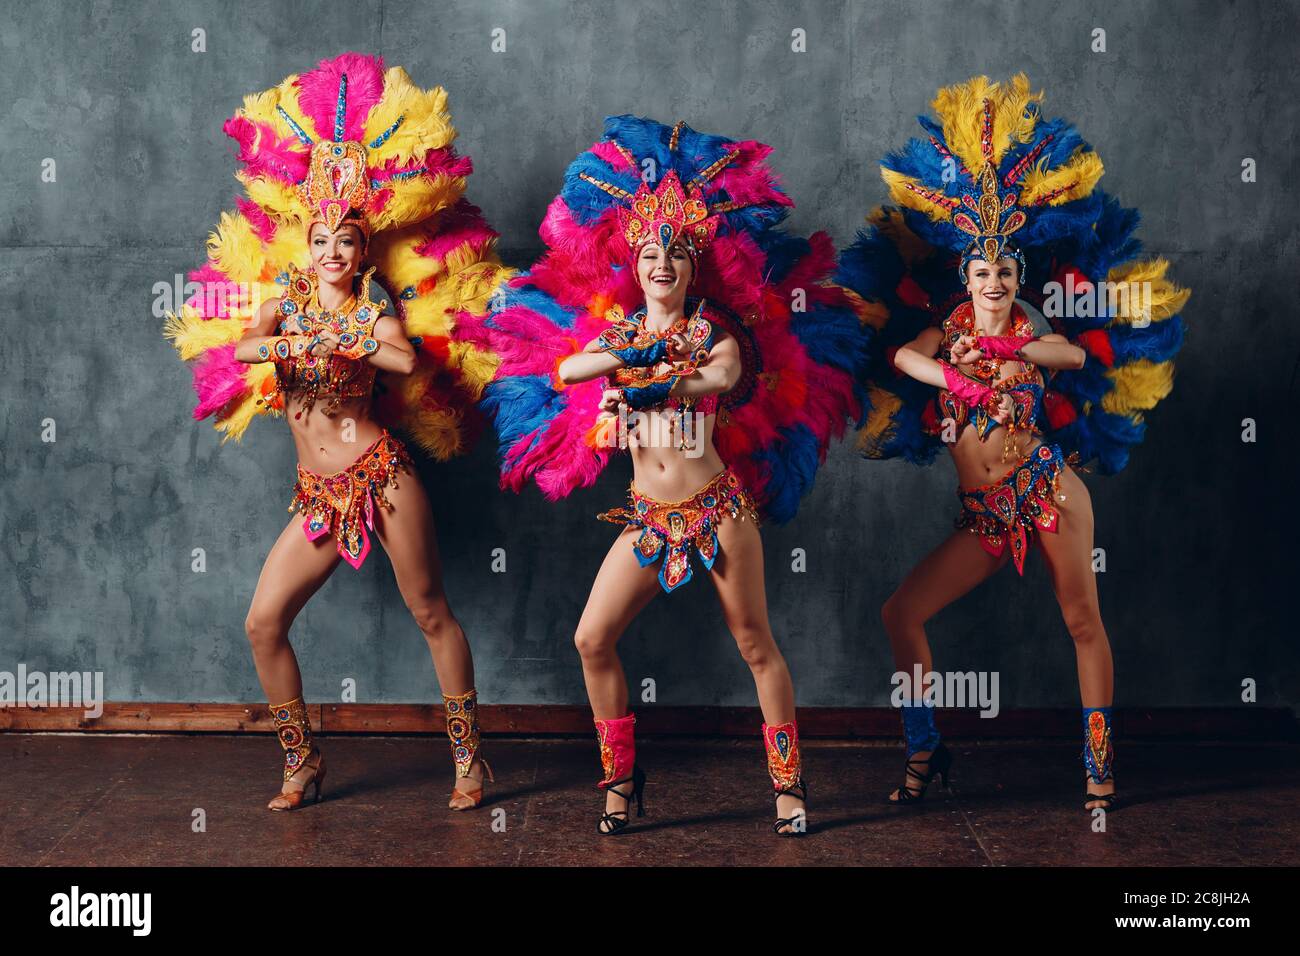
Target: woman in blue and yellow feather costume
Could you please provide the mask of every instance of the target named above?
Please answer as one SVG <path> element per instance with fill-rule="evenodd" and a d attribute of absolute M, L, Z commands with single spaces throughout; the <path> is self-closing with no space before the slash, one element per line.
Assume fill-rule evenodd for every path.
<path fill-rule="evenodd" d="M 861 316 L 875 331 L 860 449 L 869 458 L 901 457 L 926 465 L 946 443 L 957 467 L 960 509 L 956 530 L 912 571 L 884 605 L 883 617 L 899 672 L 930 673 L 932 660 L 924 626 L 932 616 L 1012 561 L 1021 574 L 1030 544 L 1039 541 L 1076 651 L 1083 715 L 1087 810 L 1115 805 L 1111 733 L 1113 666 L 1092 568 L 1093 518 L 1088 490 L 1071 468 L 1094 461 L 1105 475 L 1120 471 L 1144 430 L 1143 414 L 1169 393 L 1183 330 L 1178 314 L 1190 294 L 1166 279 L 1167 261 L 1137 259 L 1136 215 L 1096 187 L 1104 169 L 1098 156 L 1068 121 L 1043 118 L 1026 76 L 999 85 L 982 76 L 939 91 L 932 105 L 937 118 L 919 117 L 926 134 L 884 158 L 882 173 L 897 208 L 880 208 L 841 259 L 836 280 L 859 295 Z M 907 751 L 904 785 L 890 795 L 892 803 L 915 802 L 936 774 L 946 783 L 952 759 L 936 728 L 931 688 L 913 687 L 902 708 Z M 1034 322 L 1016 297 L 1035 305 L 1047 319 Z"/>

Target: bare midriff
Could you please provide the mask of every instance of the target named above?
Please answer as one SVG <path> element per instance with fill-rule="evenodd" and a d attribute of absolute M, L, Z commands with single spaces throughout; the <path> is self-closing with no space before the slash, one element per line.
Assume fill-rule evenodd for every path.
<path fill-rule="evenodd" d="M 300 465 L 317 474 L 333 474 L 346 468 L 381 436 L 383 429 L 372 417 L 372 400 L 369 396 L 343 399 L 332 412 L 328 410 L 331 402 L 331 395 L 325 392 L 318 393 L 314 407 L 304 411 L 305 393 L 296 390 L 285 395 L 286 415 L 294 440 Z M 300 410 L 303 416 L 294 418 Z"/>
<path fill-rule="evenodd" d="M 688 450 L 680 450 L 682 431 L 676 426 L 680 413 L 669 408 L 640 412 L 642 419 L 635 418 L 636 413 L 629 411 L 627 443 L 633 460 L 633 480 L 639 492 L 662 501 L 680 501 L 692 496 L 723 470 L 724 465 L 712 443 L 716 414 L 698 416 L 689 410 L 685 410 Z"/>

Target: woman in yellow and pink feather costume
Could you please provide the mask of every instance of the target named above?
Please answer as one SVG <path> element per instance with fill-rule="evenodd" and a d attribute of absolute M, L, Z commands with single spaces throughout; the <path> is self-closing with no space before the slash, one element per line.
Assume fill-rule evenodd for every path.
<path fill-rule="evenodd" d="M 239 438 L 257 414 L 285 416 L 299 457 L 291 520 L 275 534 L 244 623 L 260 681 L 272 705 L 271 712 L 284 754 L 282 790 L 267 806 L 275 811 L 298 808 L 310 785 L 318 798 L 326 766 L 312 735 L 299 666 L 287 636 L 294 618 L 342 560 L 359 569 L 370 551 L 372 531 L 390 557 L 402 597 L 427 640 L 442 693 L 456 779 L 448 807 L 467 810 L 480 804 L 487 765 L 478 755 L 477 700 L 470 647 L 444 593 L 432 509 L 396 427 L 440 460 L 461 452 L 469 439 L 468 411 L 493 373 L 494 361 L 471 346 L 451 340 L 452 315 L 480 310 L 505 273 L 494 251 L 496 235 L 463 195 L 471 161 L 457 154 L 444 89 L 423 90 L 399 67 L 385 69 L 381 58 L 348 52 L 247 99 L 223 128 L 238 143 L 242 196 L 208 239 L 208 262 L 189 277 L 203 286 L 164 329 L 184 359 L 192 361 L 198 420 L 212 415 L 224 438 Z"/>

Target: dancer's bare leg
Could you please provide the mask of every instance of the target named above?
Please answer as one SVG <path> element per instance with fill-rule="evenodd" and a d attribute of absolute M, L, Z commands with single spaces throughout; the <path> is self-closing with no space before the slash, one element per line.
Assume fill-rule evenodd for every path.
<path fill-rule="evenodd" d="M 327 536 L 314 542 L 307 539 L 302 529 L 303 516 L 295 515 L 281 533 L 270 551 L 262 568 L 245 623 L 246 634 L 250 643 L 259 680 L 269 703 L 275 705 L 302 696 L 301 674 L 288 635 L 291 624 L 313 594 L 323 585 L 340 561 L 333 539 Z"/>
<path fill-rule="evenodd" d="M 451 610 L 443 588 L 442 567 L 431 507 L 426 493 L 417 476 L 406 473 L 398 475 L 396 487 L 388 485 L 385 494 L 392 510 L 376 509 L 376 532 L 394 568 L 399 592 L 427 642 L 441 691 L 448 696 L 463 694 L 474 687 L 474 672 L 471 651 L 461 626 Z M 456 789 L 470 793 L 480 787 L 483 776 L 482 761 L 476 756 L 470 766 L 468 778 L 456 778 Z"/>
<path fill-rule="evenodd" d="M 313 542 L 307 539 L 302 528 L 303 516 L 299 514 L 291 518 L 272 547 L 262 568 L 244 625 L 259 679 L 270 707 L 282 704 L 302 695 L 301 673 L 288 634 L 293 621 L 312 595 L 323 585 L 340 561 L 333 538 L 326 536 Z M 303 790 L 314 776 L 320 759 L 309 756 L 302 769 L 282 785 L 282 793 Z"/>
<path fill-rule="evenodd" d="M 1008 551 L 996 558 L 985 551 L 976 535 L 962 529 L 954 532 L 920 562 L 907 576 L 882 609 L 882 619 L 891 643 L 896 670 L 911 674 L 918 663 L 923 674 L 932 670 L 932 659 L 924 624 L 944 607 L 966 594 L 992 575 L 1008 561 Z M 911 758 L 917 761 L 928 760 L 931 751 L 919 751 Z M 897 800 L 899 795 L 896 789 L 890 799 Z"/>
<path fill-rule="evenodd" d="M 628 695 L 626 679 L 616 648 L 618 640 L 635 617 L 661 589 L 657 578 L 658 564 L 641 567 L 633 551 L 633 543 L 640 534 L 639 529 L 625 528 L 614 541 L 596 577 L 575 634 L 575 644 L 581 658 L 584 678 L 594 718 L 603 720 L 614 719 L 628 714 Z M 606 812 L 626 811 L 630 802 L 607 789 Z"/>
<path fill-rule="evenodd" d="M 757 526 L 750 520 L 723 518 L 717 529 L 720 553 L 710 574 L 721 602 L 725 621 L 754 679 L 764 721 L 770 725 L 795 721 L 795 704 L 792 680 L 786 663 L 774 639 L 770 626 L 766 601 L 764 566 L 761 537 Z M 804 810 L 804 802 L 796 796 L 785 794 L 777 797 L 777 816 L 789 819 L 796 810 Z"/>
<path fill-rule="evenodd" d="M 1069 467 L 1061 473 L 1055 505 L 1060 515 L 1057 533 L 1039 533 L 1037 537 L 1041 545 L 1064 621 L 1074 642 L 1082 705 L 1091 708 L 1111 706 L 1113 699 L 1113 662 L 1107 635 L 1100 615 L 1097 584 L 1092 565 L 1093 535 L 1093 515 L 1089 493 L 1083 482 Z M 1099 784 L 1088 781 L 1087 792 L 1101 794 L 1114 793 L 1114 780 Z M 1105 805 L 1100 802 L 1087 802 L 1087 809 Z"/>

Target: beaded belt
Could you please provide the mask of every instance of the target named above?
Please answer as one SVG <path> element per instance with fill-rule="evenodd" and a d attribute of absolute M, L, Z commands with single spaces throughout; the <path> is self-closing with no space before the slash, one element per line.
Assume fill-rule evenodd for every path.
<path fill-rule="evenodd" d="M 698 492 L 685 500 L 674 502 L 663 502 L 640 493 L 633 482 L 629 489 L 629 507 L 614 509 L 597 515 L 599 519 L 641 528 L 642 532 L 633 545 L 640 566 L 645 567 L 663 557 L 658 577 L 664 590 L 669 593 L 692 578 L 690 555 L 695 550 L 706 569 L 711 569 L 719 552 L 716 528 L 721 516 L 758 519 L 754 503 L 737 478 L 725 468 Z"/>
<path fill-rule="evenodd" d="M 303 524 L 305 535 L 311 542 L 328 533 L 333 534 L 340 557 L 359 570 L 369 552 L 371 542 L 366 528 L 374 530 L 374 505 L 392 510 L 383 489 L 390 484 L 397 488 L 396 473 L 400 470 L 413 470 L 413 463 L 401 442 L 386 431 L 345 470 L 329 475 L 320 475 L 299 466 L 294 498 L 288 511 L 301 510 L 307 516 Z"/>
<path fill-rule="evenodd" d="M 962 508 L 955 525 L 978 534 L 985 551 L 999 557 L 1009 544 L 1016 569 L 1022 576 L 1025 557 L 1034 529 L 1053 533 L 1057 530 L 1059 515 L 1053 500 L 1058 488 L 1059 478 L 1066 465 L 1059 445 L 1038 445 L 1027 458 L 1002 477 L 988 484 L 957 491 Z"/>

